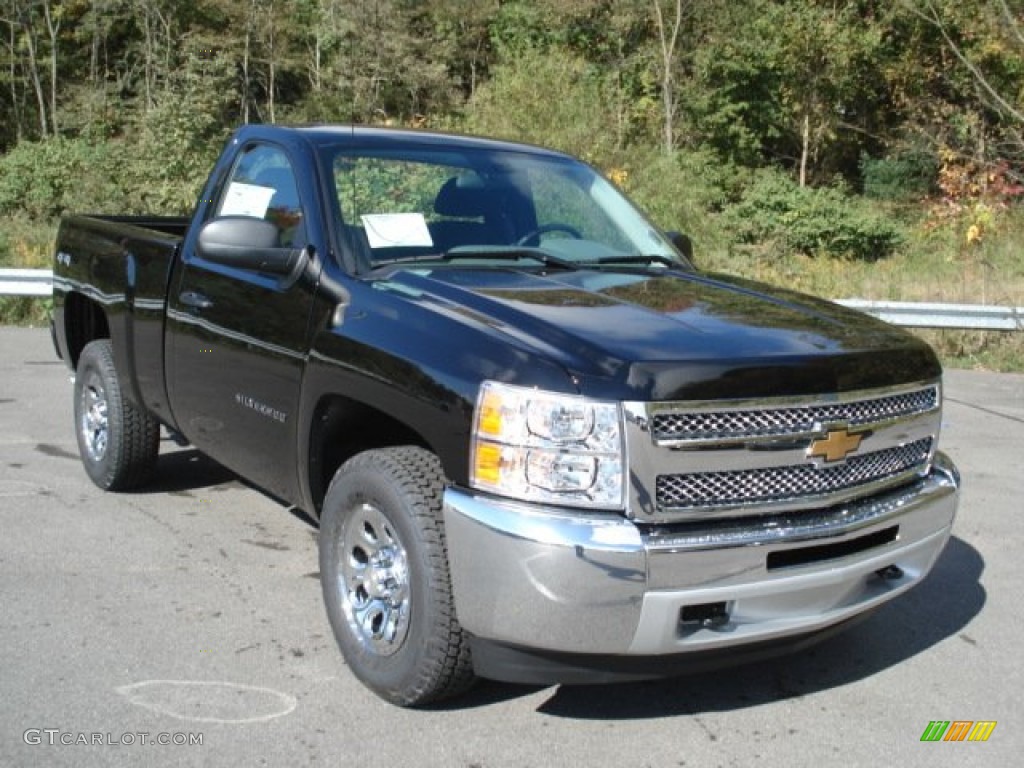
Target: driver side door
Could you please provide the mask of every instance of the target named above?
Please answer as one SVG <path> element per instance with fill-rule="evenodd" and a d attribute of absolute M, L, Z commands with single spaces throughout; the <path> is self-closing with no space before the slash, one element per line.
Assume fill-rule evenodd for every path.
<path fill-rule="evenodd" d="M 296 455 L 298 403 L 302 376 L 308 352 L 309 325 L 315 282 L 302 279 L 288 286 L 280 277 L 208 261 L 197 250 L 194 232 L 183 246 L 181 280 L 169 297 L 167 361 L 169 394 L 175 419 L 187 439 L 204 453 L 281 498 L 295 499 L 297 486 Z M 302 201 L 295 166 L 284 147 L 260 141 L 241 149 L 205 221 L 224 216 L 250 216 L 267 220 L 277 226 L 281 247 L 307 248 L 306 207 Z"/>

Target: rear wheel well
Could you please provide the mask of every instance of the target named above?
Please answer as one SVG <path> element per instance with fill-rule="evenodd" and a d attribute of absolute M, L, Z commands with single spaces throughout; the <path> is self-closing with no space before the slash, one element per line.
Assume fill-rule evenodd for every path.
<path fill-rule="evenodd" d="M 383 411 L 339 395 L 324 397 L 318 405 L 311 427 L 308 465 L 310 489 L 318 518 L 326 492 L 336 471 L 347 459 L 366 450 L 405 445 L 412 445 L 432 450 L 426 440 L 417 432 Z"/>
<path fill-rule="evenodd" d="M 88 343 L 97 339 L 110 338 L 110 331 L 105 313 L 96 302 L 78 293 L 69 293 L 65 299 L 64 310 L 64 324 L 70 362 L 72 369 L 76 369 L 81 352 Z"/>

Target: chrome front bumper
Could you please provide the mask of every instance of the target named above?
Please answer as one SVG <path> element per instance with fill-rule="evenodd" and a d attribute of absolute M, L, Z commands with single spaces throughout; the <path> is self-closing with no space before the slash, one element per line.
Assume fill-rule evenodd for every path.
<path fill-rule="evenodd" d="M 444 496 L 444 512 L 452 582 L 459 621 L 476 639 L 545 652 L 643 657 L 711 650 L 816 632 L 882 604 L 925 578 L 949 538 L 959 496 L 959 474 L 948 458 L 938 453 L 930 475 L 907 487 L 822 510 L 679 526 L 641 526 L 615 513 L 576 513 L 505 501 L 449 487 Z"/>

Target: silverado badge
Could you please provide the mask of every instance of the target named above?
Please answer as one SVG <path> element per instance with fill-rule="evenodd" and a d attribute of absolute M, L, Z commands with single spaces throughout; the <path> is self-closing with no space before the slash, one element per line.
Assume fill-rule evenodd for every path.
<path fill-rule="evenodd" d="M 813 440 L 807 450 L 807 457 L 812 459 L 819 458 L 828 463 L 844 460 L 850 454 L 857 451 L 865 433 L 850 433 L 844 428 L 828 430 L 826 437 Z"/>

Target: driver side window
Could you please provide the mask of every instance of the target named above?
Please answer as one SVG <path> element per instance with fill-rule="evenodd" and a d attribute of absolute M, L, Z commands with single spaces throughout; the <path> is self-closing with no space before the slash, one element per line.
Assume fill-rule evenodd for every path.
<path fill-rule="evenodd" d="M 300 202 L 294 170 L 284 152 L 276 147 L 265 145 L 254 145 L 241 153 L 233 168 L 218 205 L 216 216 L 241 215 L 264 219 L 274 224 L 280 232 L 279 244 L 283 247 L 300 248 L 307 244 L 302 207 Z"/>

